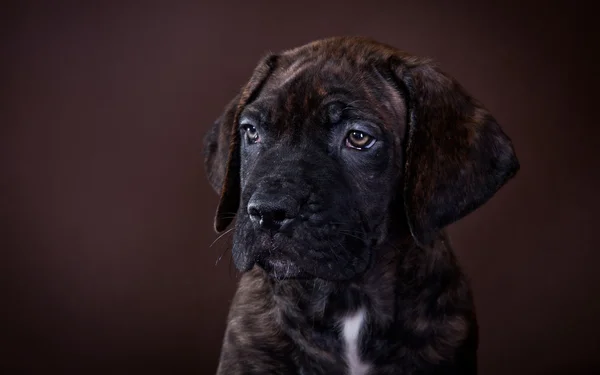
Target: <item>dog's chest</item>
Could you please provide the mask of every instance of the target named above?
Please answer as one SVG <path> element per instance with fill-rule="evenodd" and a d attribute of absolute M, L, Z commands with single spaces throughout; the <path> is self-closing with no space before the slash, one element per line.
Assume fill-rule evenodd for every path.
<path fill-rule="evenodd" d="M 361 331 L 364 325 L 365 319 L 365 309 L 361 309 L 347 316 L 340 321 L 341 327 L 341 336 L 344 347 L 344 353 L 349 375 L 364 375 L 368 374 L 370 366 L 361 360 L 359 347 Z"/>

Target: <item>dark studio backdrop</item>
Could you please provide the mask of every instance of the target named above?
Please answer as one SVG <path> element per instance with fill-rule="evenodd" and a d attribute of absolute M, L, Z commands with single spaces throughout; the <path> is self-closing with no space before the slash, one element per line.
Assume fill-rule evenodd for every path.
<path fill-rule="evenodd" d="M 70 373 L 119 373 L 207 374 L 215 371 L 228 308 L 237 280 L 227 251 L 218 265 L 214 264 L 230 242 L 228 237 L 209 247 L 216 237 L 211 225 L 218 198 L 207 183 L 202 164 L 201 137 L 244 82 L 263 53 L 294 47 L 321 37 L 345 34 L 370 36 L 419 55 L 433 57 L 491 110 L 514 142 L 522 167 L 520 173 L 481 209 L 449 228 L 459 257 L 472 280 L 481 330 L 480 371 L 484 375 L 587 374 L 600 369 L 600 255 L 596 240 L 599 208 L 597 90 L 599 82 L 595 48 L 598 26 L 591 8 L 574 1 L 560 3 L 451 1 L 391 2 L 308 1 L 170 2 L 43 2 L 2 5 L 0 134 L 1 292 L 0 368 L 4 374 Z"/>

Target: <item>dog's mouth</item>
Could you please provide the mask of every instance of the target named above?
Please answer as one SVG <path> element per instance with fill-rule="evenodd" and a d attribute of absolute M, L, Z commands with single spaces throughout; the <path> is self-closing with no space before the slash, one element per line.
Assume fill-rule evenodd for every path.
<path fill-rule="evenodd" d="M 242 271 L 248 270 L 256 265 L 265 270 L 268 275 L 274 279 L 308 279 L 317 278 L 335 281 L 348 280 L 358 276 L 368 268 L 371 261 L 371 250 L 369 244 L 359 236 L 336 233 L 332 233 L 328 240 L 318 240 L 309 236 L 310 231 L 296 229 L 292 235 L 275 234 L 253 230 L 246 230 L 242 227 L 236 230 L 236 239 L 233 243 L 239 242 L 242 238 L 250 245 L 244 248 L 234 245 L 233 254 L 236 267 Z"/>

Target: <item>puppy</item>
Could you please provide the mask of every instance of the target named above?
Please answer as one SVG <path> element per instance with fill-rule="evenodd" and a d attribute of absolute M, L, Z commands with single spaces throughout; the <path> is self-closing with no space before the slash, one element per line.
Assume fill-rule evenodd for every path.
<path fill-rule="evenodd" d="M 520 169 L 512 144 L 490 113 L 453 79 L 429 61 L 366 38 L 336 36 L 265 57 L 238 95 L 230 102 L 205 139 L 205 164 L 210 184 L 221 196 L 215 219 L 215 231 L 222 232 L 235 220 L 232 254 L 235 266 L 243 273 L 231 307 L 217 374 L 477 374 L 477 326 L 472 296 L 466 279 L 442 230 L 488 201 Z"/>

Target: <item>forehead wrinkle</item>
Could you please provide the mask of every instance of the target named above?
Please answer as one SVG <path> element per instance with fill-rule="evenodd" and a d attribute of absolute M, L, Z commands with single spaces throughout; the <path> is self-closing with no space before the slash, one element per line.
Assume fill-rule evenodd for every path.
<path fill-rule="evenodd" d="M 352 69 L 348 78 L 348 82 L 352 82 L 354 101 L 350 102 L 344 110 L 356 110 L 360 112 L 367 112 L 371 118 L 375 117 L 380 123 L 384 124 L 387 117 L 385 112 L 389 109 L 387 105 L 390 100 L 390 85 L 384 81 L 382 77 L 372 74 L 375 69 L 371 66 L 367 65 L 363 65 L 360 69 Z"/>
<path fill-rule="evenodd" d="M 309 59 L 297 59 L 288 67 L 282 72 L 282 79 L 279 84 L 279 88 L 283 88 L 298 78 L 298 76 L 302 74 L 306 69 L 308 65 Z"/>
<path fill-rule="evenodd" d="M 343 105 L 341 110 L 352 117 L 359 117 L 389 126 L 384 120 L 390 109 L 394 112 L 394 108 L 389 108 L 390 101 L 395 102 L 394 98 L 390 97 L 390 85 L 385 83 L 384 77 L 377 77 L 373 75 L 366 65 L 357 70 L 341 59 L 335 61 L 318 59 L 297 59 L 287 67 L 282 67 L 278 74 L 265 89 L 259 100 L 271 109 L 280 108 L 270 114 L 272 127 L 279 128 L 279 132 L 295 131 L 288 128 L 295 128 L 302 122 L 312 119 L 329 104 L 336 101 Z"/>
<path fill-rule="evenodd" d="M 374 99 L 378 106 L 378 114 L 389 120 L 383 123 L 388 128 L 394 127 L 394 123 L 390 123 L 389 119 L 394 119 L 396 122 L 403 123 L 406 112 L 406 108 L 404 95 L 398 90 L 376 69 L 374 69 L 375 75 L 371 77 L 372 82 L 370 91 L 374 92 L 379 97 Z M 392 132 L 401 134 L 403 132 Z"/>

